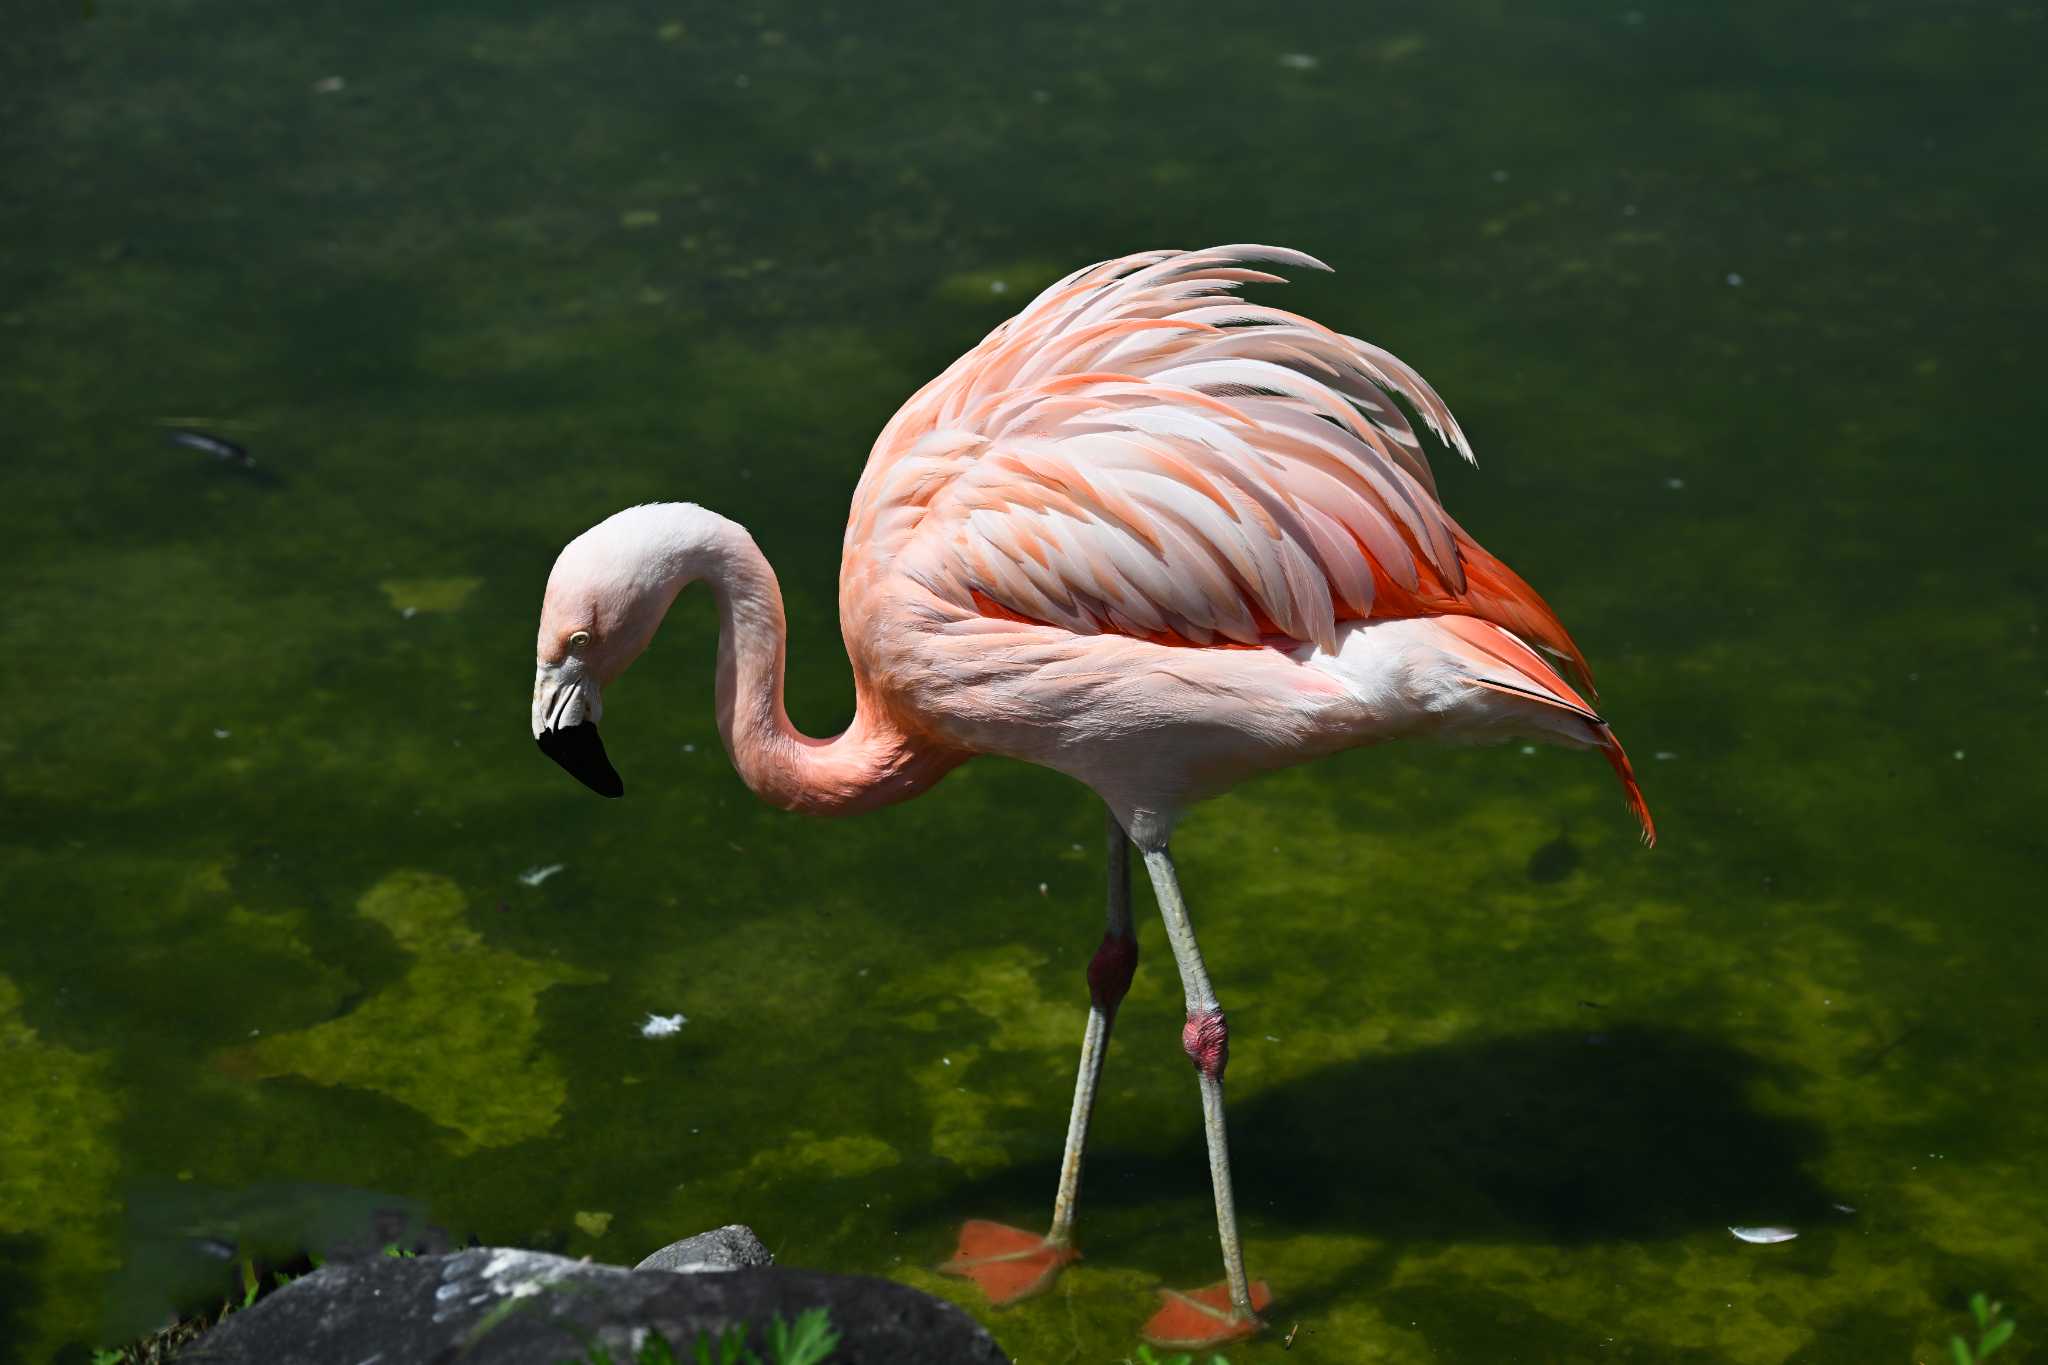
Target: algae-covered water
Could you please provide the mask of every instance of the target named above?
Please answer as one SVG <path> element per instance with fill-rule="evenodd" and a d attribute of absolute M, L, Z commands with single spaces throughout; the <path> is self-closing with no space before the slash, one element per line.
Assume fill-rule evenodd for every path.
<path fill-rule="evenodd" d="M 1054 273 L 1133 248 L 1263 239 L 1313 251 L 1340 271 L 1268 296 L 1388 345 L 1432 377 L 1476 441 L 1481 471 L 1438 466 L 1454 514 L 1544 591 L 1588 652 L 1661 826 L 1646 854 L 1598 758 L 1518 749 L 1361 751 L 1253 784 L 1193 814 L 1175 845 L 1202 942 L 1235 1026 L 1230 1113 L 1251 1269 L 1275 1286 L 1274 1330 L 1233 1361 L 1897 1363 L 1933 1360 L 1981 1288 L 2021 1319 L 2010 1361 L 2048 1351 L 2048 1084 L 2042 995 L 2048 475 L 2041 460 L 2048 13 L 2040 4 L 1038 6 L 77 0 L 18 10 L 0 32 L 0 1070 L 0 1356 L 72 1360 L 228 1279 L 193 1238 L 288 1241 L 400 1199 L 448 1233 L 628 1262 L 679 1234 L 743 1220 L 788 1263 L 892 1276 L 973 1305 L 970 1287 L 931 1274 L 963 1216 L 1037 1223 L 1050 1203 L 1102 894 L 1099 808 L 1064 778 L 1001 761 L 969 765 L 920 801 L 840 824 L 762 808 L 728 770 L 711 723 L 712 613 L 692 595 L 608 703 L 606 733 L 633 795 L 599 801 L 534 752 L 527 715 L 539 589 L 562 541 L 628 502 L 691 498 L 750 525 L 789 595 L 794 718 L 823 734 L 851 713 L 834 594 L 843 513 L 872 435 L 904 397 Z M 1047 1298 L 982 1317 L 1020 1362 L 1115 1362 L 1133 1350 L 1155 1286 L 1217 1278 L 1197 1105 L 1164 938 L 1140 891 L 1144 963 L 1118 1026 L 1083 1200 L 1081 1261 Z M 242 442 L 252 470 L 165 441 L 180 423 Z M 1776 1246 L 1730 1236 L 1752 1223 L 1799 1230 Z"/>

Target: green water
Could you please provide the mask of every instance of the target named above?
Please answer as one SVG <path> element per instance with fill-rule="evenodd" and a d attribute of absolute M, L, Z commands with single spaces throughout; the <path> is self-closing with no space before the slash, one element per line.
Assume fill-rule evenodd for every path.
<path fill-rule="evenodd" d="M 533 620 L 558 545 L 628 502 L 691 498 L 750 525 L 789 594 L 794 718 L 823 734 L 851 712 L 833 581 L 846 505 L 872 435 L 904 397 L 1053 272 L 1139 247 L 1266 239 L 1316 252 L 1340 271 L 1267 296 L 1389 345 L 1435 381 L 1474 438 L 1482 470 L 1439 469 L 1452 511 L 1550 598 L 1590 656 L 1664 836 L 1644 854 L 1603 763 L 1584 754 L 1412 747 L 1355 753 L 1256 783 L 1193 814 L 1175 843 L 1198 929 L 1234 1025 L 1231 1118 L 1251 1269 L 1275 1286 L 1274 1331 L 1233 1361 L 1898 1363 L 1932 1359 L 1977 1288 L 2005 1297 L 2022 1321 L 2012 1361 L 2048 1350 L 2048 1064 L 2042 1060 L 2045 493 L 2041 459 L 2047 12 L 2040 5 L 1188 7 L 438 4 L 95 0 L 20 11 L 0 33 L 0 644 L 10 684 L 0 722 L 0 1356 L 38 1361 L 162 1310 L 164 1239 L 375 1192 L 408 1199 L 449 1233 L 629 1261 L 679 1234 L 744 1220 L 789 1263 L 894 1276 L 974 1306 L 968 1287 L 930 1274 L 963 1216 L 1036 1223 L 1049 1207 L 1101 901 L 1099 809 L 1066 779 L 1005 762 L 971 764 L 917 803 L 837 824 L 758 806 L 725 765 L 711 722 L 712 615 L 695 595 L 608 700 L 606 735 L 634 794 L 602 803 L 536 754 L 527 731 Z M 1219 1273 L 1176 981 L 1142 892 L 1144 964 L 1118 1027 L 1082 1206 L 1083 1260 L 1046 1299 L 982 1317 L 1021 1362 L 1114 1362 L 1132 1350 L 1156 1284 L 1207 1284 Z M 165 417 L 234 436 L 261 462 L 241 472 L 163 443 Z M 1791 1224 L 1796 1242 L 1747 1246 L 1727 1227 Z M 688 1015 L 676 1038 L 638 1036 L 650 1012 Z"/>

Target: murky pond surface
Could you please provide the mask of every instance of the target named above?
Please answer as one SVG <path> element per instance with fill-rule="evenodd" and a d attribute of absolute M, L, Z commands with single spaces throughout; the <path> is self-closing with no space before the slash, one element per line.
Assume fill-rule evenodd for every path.
<path fill-rule="evenodd" d="M 1482 470 L 1438 466 L 1451 510 L 1546 594 L 1588 652 L 1663 834 L 1645 854 L 1597 757 L 1515 749 L 1362 751 L 1256 783 L 1195 813 L 1176 842 L 1201 939 L 1238 1032 L 1229 1085 L 1250 1263 L 1276 1287 L 1275 1331 L 1233 1361 L 1902 1362 L 1932 1359 L 1978 1288 L 2016 1305 L 2024 1360 L 2048 1300 L 2048 1066 L 2042 1061 L 2045 495 L 2040 5 L 1239 7 L 1039 6 L 980 16 L 958 6 L 94 3 L 45 9 L 0 37 L 0 651 L 11 681 L 0 724 L 0 1355 L 39 1361 L 152 1315 L 181 1230 L 344 1221 L 358 1190 L 407 1198 L 451 1233 L 625 1260 L 706 1225 L 746 1221 L 788 1262 L 890 1275 L 972 1303 L 931 1271 L 965 1215 L 1035 1223 L 1049 1205 L 1101 908 L 1099 808 L 1064 778 L 998 761 L 968 765 L 919 802 L 833 825 L 762 808 L 729 771 L 712 726 L 710 604 L 686 596 L 651 654 L 608 697 L 606 733 L 634 794 L 602 803 L 538 756 L 527 733 L 534 613 L 558 545 L 628 502 L 696 499 L 751 526 L 788 593 L 795 720 L 829 733 L 852 705 L 834 614 L 838 541 L 868 443 L 898 402 L 1054 273 L 1136 247 L 1270 239 L 1339 268 L 1270 297 L 1388 345 L 1436 382 L 1476 442 Z M 1198 1111 L 1164 939 L 1141 891 L 1143 966 L 1118 1028 L 1083 1205 L 1083 1260 L 1049 1297 L 985 1318 L 1021 1362 L 1116 1362 L 1132 1350 L 1154 1286 L 1216 1277 Z M 166 443 L 167 423 L 246 445 L 253 470 Z M 1729 1226 L 1794 1226 L 1796 1241 L 1747 1244 Z"/>

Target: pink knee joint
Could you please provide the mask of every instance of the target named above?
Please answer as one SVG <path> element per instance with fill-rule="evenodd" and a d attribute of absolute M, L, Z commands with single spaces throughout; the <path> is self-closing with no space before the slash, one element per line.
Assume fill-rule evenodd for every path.
<path fill-rule="evenodd" d="M 1092 1004 L 1106 1013 L 1114 1014 L 1128 990 L 1134 975 L 1137 962 L 1137 944 L 1134 937 L 1105 934 L 1097 952 L 1090 962 L 1087 973 Z"/>
<path fill-rule="evenodd" d="M 1228 1030 L 1224 1012 L 1219 1006 L 1210 1009 L 1190 1011 L 1183 1032 L 1183 1048 L 1203 1075 L 1220 1081 L 1228 1062 Z"/>

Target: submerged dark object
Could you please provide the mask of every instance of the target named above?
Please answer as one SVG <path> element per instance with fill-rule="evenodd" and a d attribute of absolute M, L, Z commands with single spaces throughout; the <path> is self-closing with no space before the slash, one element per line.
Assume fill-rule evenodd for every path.
<path fill-rule="evenodd" d="M 607 757 L 595 723 L 584 721 L 569 727 L 543 729 L 537 741 L 543 752 L 594 792 L 607 797 L 621 797 L 624 790 L 622 779 Z"/>
<path fill-rule="evenodd" d="M 1540 883 L 1555 883 L 1564 879 L 1577 869 L 1581 860 L 1579 852 L 1567 833 L 1562 832 L 1552 840 L 1533 851 L 1526 864 L 1526 874 L 1533 881 Z"/>
<path fill-rule="evenodd" d="M 167 439 L 172 443 L 202 452 L 223 463 L 247 469 L 255 467 L 256 461 L 245 447 L 224 437 L 195 429 L 178 427 L 167 430 Z"/>

